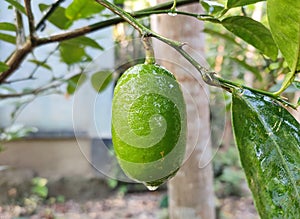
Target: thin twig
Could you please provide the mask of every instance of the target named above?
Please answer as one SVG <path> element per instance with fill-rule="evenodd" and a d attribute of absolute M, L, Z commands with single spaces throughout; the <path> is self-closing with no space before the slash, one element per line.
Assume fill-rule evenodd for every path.
<path fill-rule="evenodd" d="M 176 10 L 177 2 L 176 0 L 173 0 L 173 4 L 171 8 L 171 11 L 175 11 Z"/>
<path fill-rule="evenodd" d="M 24 0 L 25 4 L 25 9 L 27 14 L 28 20 L 30 39 L 32 43 L 35 41 L 35 32 L 34 17 L 31 6 L 31 0 Z"/>
<path fill-rule="evenodd" d="M 37 44 L 40 45 L 46 44 L 54 42 L 59 42 L 65 40 L 71 39 L 85 34 L 90 33 L 109 26 L 120 23 L 120 22 L 124 22 L 124 19 L 119 17 L 115 17 L 108 20 L 103 21 L 99 22 L 86 26 L 70 31 L 68 31 L 64 33 L 53 35 L 49 37 L 46 37 L 38 39 Z M 131 13 L 130 14 L 131 16 L 135 18 L 139 18 L 148 16 L 152 14 L 167 14 L 171 12 L 170 8 L 169 10 L 164 9 L 166 10 L 156 10 L 152 11 L 152 10 L 147 11 L 143 10 Z M 177 14 L 180 14 L 193 17 L 200 20 L 205 20 L 209 18 L 210 18 L 209 22 L 212 19 L 211 16 L 204 14 L 198 14 L 190 13 L 182 11 L 176 11 Z"/>
<path fill-rule="evenodd" d="M 145 35 L 146 34 L 145 31 L 147 30 L 141 23 L 137 22 L 131 22 L 133 17 L 127 12 L 123 10 L 117 10 L 119 7 L 107 1 L 101 0 L 94 0 L 97 2 L 107 8 L 114 12 L 113 13 L 118 15 L 126 21 L 138 31 L 139 31 L 141 35 Z"/>
<path fill-rule="evenodd" d="M 4 82 L 6 78 L 10 76 L 20 65 L 21 63 L 25 58 L 32 50 L 33 48 L 30 40 L 27 40 L 25 44 L 20 48 L 14 51 L 6 62 L 6 63 L 10 68 L 0 74 L 0 84 Z"/>
<path fill-rule="evenodd" d="M 116 17 L 111 19 L 110 19 L 80 28 L 60 34 L 55 35 L 48 37 L 35 39 L 35 44 L 33 45 L 30 41 L 25 43 L 22 48 L 15 50 L 9 57 L 6 63 L 10 68 L 4 72 L 0 74 L 0 84 L 4 82 L 20 65 L 25 58 L 35 47 L 50 43 L 63 41 L 87 34 L 104 28 L 113 25 L 124 22 L 124 18 Z M 155 14 L 155 10 L 160 10 L 167 9 L 171 7 L 174 1 L 169 2 L 157 5 L 156 6 L 134 12 L 131 14 L 136 18 L 147 16 L 151 14 Z M 177 6 L 180 6 L 198 2 L 198 0 L 177 0 Z M 37 26 L 36 29 L 39 29 L 42 21 L 47 18 L 42 19 Z M 162 14 L 162 11 L 158 12 Z"/>
<path fill-rule="evenodd" d="M 29 78 L 33 78 L 34 75 L 40 66 L 44 65 L 53 54 L 58 50 L 59 46 L 57 45 L 54 50 L 51 51 L 43 61 L 39 63 L 31 73 L 29 77 Z"/>
<path fill-rule="evenodd" d="M 13 80 L 3 82 L 6 84 L 11 84 L 17 82 L 29 80 L 31 80 L 35 79 L 34 76 L 34 75 L 40 66 L 46 63 L 51 56 L 58 50 L 58 46 L 56 46 L 54 50 L 50 52 L 44 60 L 38 64 L 36 66 L 33 71 L 32 71 L 28 77 L 15 79 Z"/>
<path fill-rule="evenodd" d="M 62 86 L 62 85 L 73 77 L 82 74 L 81 70 L 79 73 L 73 74 L 69 74 L 63 77 L 58 77 L 60 78 L 53 79 L 44 85 L 39 87 L 35 89 L 30 90 L 26 92 L 13 93 L 5 94 L 0 94 L 0 101 L 1 99 L 10 98 L 17 98 L 25 96 L 33 95 L 37 95 L 42 93 L 51 89 L 54 89 L 59 87 Z"/>
<path fill-rule="evenodd" d="M 142 34 L 147 33 L 149 37 L 154 37 L 172 47 L 175 49 L 188 61 L 198 70 L 201 75 L 204 82 L 211 86 L 219 87 L 227 91 L 231 92 L 233 88 L 235 89 L 240 88 L 247 89 L 252 91 L 256 93 L 271 97 L 271 98 L 275 99 L 285 105 L 287 105 L 295 109 L 297 107 L 282 98 L 271 93 L 267 91 L 259 90 L 252 88 L 233 82 L 227 80 L 220 77 L 214 72 L 208 70 L 202 66 L 192 57 L 183 49 L 184 43 L 183 43 L 166 38 L 158 34 L 147 28 L 141 24 L 129 14 L 127 13 L 121 8 L 111 3 L 106 0 L 96 0 L 97 2 L 106 7 L 114 13 L 118 14 L 120 16 L 136 29 Z"/>
<path fill-rule="evenodd" d="M 53 84 L 50 86 L 38 87 L 40 88 L 38 88 L 30 91 L 17 93 L 4 94 L 0 94 L 0 99 L 11 98 L 15 98 L 31 95 L 36 95 L 41 93 L 45 91 L 49 91 L 50 89 L 54 89 L 62 85 L 62 83 L 56 83 L 58 84 Z"/>
<path fill-rule="evenodd" d="M 19 49 L 25 42 L 25 33 L 23 21 L 22 15 L 20 11 L 16 9 L 15 8 L 16 18 L 16 29 L 17 27 L 16 34 L 16 49 Z"/>

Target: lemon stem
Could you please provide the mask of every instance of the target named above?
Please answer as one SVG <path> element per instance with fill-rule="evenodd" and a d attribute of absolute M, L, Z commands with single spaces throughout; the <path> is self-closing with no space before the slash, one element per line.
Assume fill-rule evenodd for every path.
<path fill-rule="evenodd" d="M 183 49 L 184 43 L 172 40 L 162 36 L 149 29 L 144 26 L 139 22 L 131 15 L 125 11 L 121 8 L 113 4 L 106 0 L 95 0 L 100 4 L 112 11 L 114 13 L 118 15 L 126 21 L 138 31 L 145 40 L 150 37 L 154 37 L 172 47 L 176 50 L 188 61 L 196 68 L 201 75 L 204 82 L 211 86 L 219 87 L 229 92 L 236 88 L 252 90 L 250 91 L 267 96 L 272 98 L 280 102 L 285 105 L 295 109 L 298 107 L 288 102 L 284 99 L 279 96 L 270 92 L 248 87 L 244 85 L 224 79 L 220 77 L 214 72 L 208 70 L 202 66 L 192 57 Z M 144 44 L 146 51 L 146 62 L 153 63 L 154 59 L 154 54 L 152 46 L 148 47 L 152 49 L 147 50 L 148 46 Z M 219 20 L 214 20 L 215 23 Z"/>
<path fill-rule="evenodd" d="M 173 2 L 173 6 L 171 8 L 171 12 L 174 13 L 176 9 L 177 1 L 175 0 Z"/>
<path fill-rule="evenodd" d="M 145 51 L 145 64 L 155 64 L 155 57 L 153 48 L 151 40 L 151 37 L 142 37 L 142 40 Z"/>

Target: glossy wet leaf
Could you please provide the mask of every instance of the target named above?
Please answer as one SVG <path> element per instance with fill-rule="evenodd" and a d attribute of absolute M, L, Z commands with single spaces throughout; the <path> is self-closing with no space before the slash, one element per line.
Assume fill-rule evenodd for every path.
<path fill-rule="evenodd" d="M 271 31 L 274 39 L 286 61 L 287 61 L 288 65 L 292 72 L 300 70 L 300 1 L 290 0 L 267 0 L 267 7 L 268 19 Z"/>
<path fill-rule="evenodd" d="M 246 177 L 254 198 L 258 212 L 262 218 L 297 218 L 300 214 L 300 173 L 299 169 L 300 165 L 300 125 L 290 113 L 284 108 L 267 97 L 255 94 L 247 90 L 239 91 L 233 91 L 232 100 L 232 122 L 236 143 L 239 150 L 241 162 L 246 174 Z"/>
<path fill-rule="evenodd" d="M 228 0 L 227 3 L 227 8 L 232 8 L 236 7 L 243 6 L 251 4 L 262 1 L 266 1 L 264 0 Z"/>
<path fill-rule="evenodd" d="M 48 19 L 50 23 L 51 23 L 57 27 L 61 29 L 67 30 L 65 29 L 67 29 L 72 25 L 72 21 L 71 21 L 66 17 L 65 12 L 65 8 L 61 7 L 57 7 L 55 11 L 52 13 Z M 46 11 L 50 6 L 50 5 L 43 4 L 39 4 L 39 7 L 42 12 Z"/>
<path fill-rule="evenodd" d="M 275 43 L 269 30 L 262 24 L 248 17 L 240 16 L 234 16 L 226 18 L 220 23 L 225 27 L 225 28 L 234 34 L 253 46 L 258 49 L 266 55 L 275 60 L 278 54 L 278 49 Z"/>
<path fill-rule="evenodd" d="M 69 19 L 73 21 L 83 18 L 88 18 L 95 14 L 100 13 L 103 9 L 104 11 L 104 7 L 95 1 L 93 0 L 75 0 L 67 7 L 66 11 L 66 15 L 68 18 Z"/>

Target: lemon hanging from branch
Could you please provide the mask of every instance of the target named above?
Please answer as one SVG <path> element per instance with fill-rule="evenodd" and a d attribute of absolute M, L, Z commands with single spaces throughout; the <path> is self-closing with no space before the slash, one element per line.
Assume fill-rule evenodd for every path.
<path fill-rule="evenodd" d="M 156 64 L 146 64 L 134 65 L 124 73 L 119 80 L 115 88 L 112 109 L 112 138 L 117 158 L 120 165 L 123 170 L 128 177 L 138 182 L 144 183 L 149 188 L 155 188 L 173 176 L 174 176 L 182 164 L 185 155 L 186 139 L 186 110 L 183 95 L 180 87 L 173 74 L 164 68 Z"/>

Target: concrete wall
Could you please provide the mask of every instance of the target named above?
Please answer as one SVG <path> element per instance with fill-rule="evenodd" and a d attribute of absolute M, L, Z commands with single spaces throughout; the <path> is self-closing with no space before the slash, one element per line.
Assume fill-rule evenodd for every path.
<path fill-rule="evenodd" d="M 31 139 L 18 141 L 5 144 L 5 151 L 0 153 L 0 165 L 7 165 L 16 167 L 32 169 L 39 176 L 55 180 L 64 177 L 71 177 L 78 176 L 84 178 L 95 176 L 95 172 L 88 161 L 90 157 L 90 140 L 84 138 L 80 139 L 80 148 L 75 138 L 66 138 L 64 139 Z"/>

